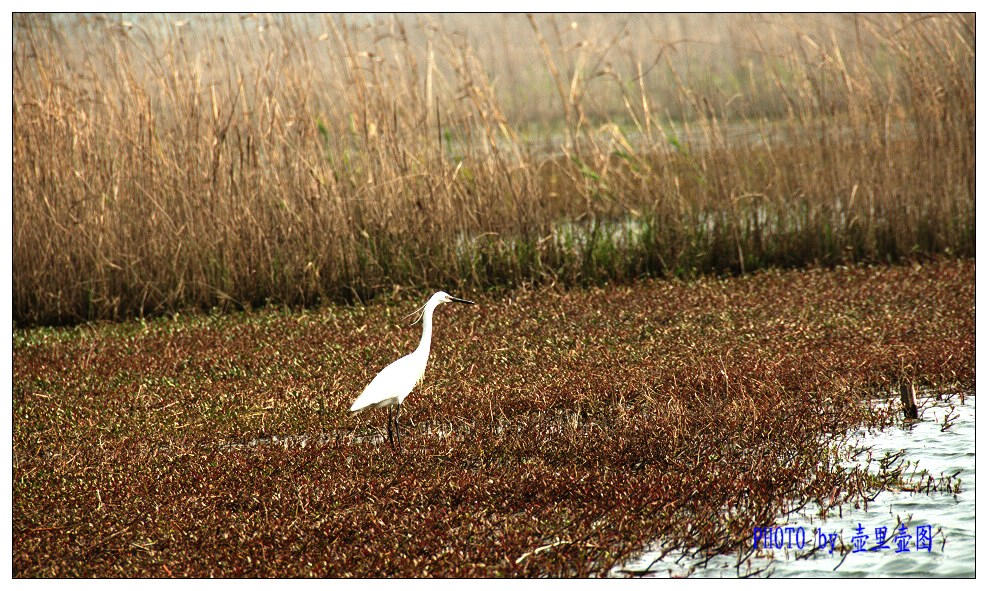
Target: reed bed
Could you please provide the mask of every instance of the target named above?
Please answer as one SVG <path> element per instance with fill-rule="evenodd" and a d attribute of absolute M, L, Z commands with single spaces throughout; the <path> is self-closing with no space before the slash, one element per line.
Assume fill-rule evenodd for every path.
<path fill-rule="evenodd" d="M 974 256 L 974 15 L 877 15 L 393 16 L 140 16 L 133 21 L 97 16 L 18 14 L 13 21 L 13 317 L 18 326 L 151 316 L 190 309 L 246 309 L 270 303 L 304 306 L 325 302 L 359 302 L 400 290 L 438 286 L 469 292 L 537 284 L 590 285 L 641 278 L 748 272 L 761 268 L 911 260 L 946 254 Z"/>
<path fill-rule="evenodd" d="M 869 499 L 876 488 L 896 485 L 896 477 L 842 467 L 848 428 L 894 423 L 896 409 L 869 405 L 871 396 L 895 395 L 906 380 L 935 393 L 974 389 L 974 262 L 947 258 L 926 264 L 760 272 L 735 278 L 638 282 L 583 290 L 522 289 L 507 297 L 478 296 L 478 306 L 440 309 L 426 383 L 405 402 L 403 452 L 368 440 L 383 424 L 383 415 L 347 413 L 348 405 L 379 368 L 413 347 L 420 331 L 400 319 L 415 306 L 412 300 L 285 313 L 279 309 L 15 331 L 13 354 L 12 564 L 14 577 L 403 576 L 579 576 L 607 574 L 659 538 L 670 546 L 745 554 L 750 551 L 752 529 L 813 501 L 830 511 Z"/>

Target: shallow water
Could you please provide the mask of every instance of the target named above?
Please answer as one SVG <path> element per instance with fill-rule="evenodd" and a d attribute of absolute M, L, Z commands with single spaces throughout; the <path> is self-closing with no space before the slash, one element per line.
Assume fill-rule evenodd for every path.
<path fill-rule="evenodd" d="M 864 508 L 843 507 L 839 512 L 834 507 L 825 520 L 819 517 L 821 507 L 812 505 L 770 526 L 802 528 L 804 545 L 800 551 L 792 534 L 779 544 L 784 547 L 758 551 L 739 566 L 737 556 L 720 555 L 705 561 L 672 552 L 659 560 L 657 551 L 647 552 L 633 561 L 613 570 L 611 576 L 680 577 L 732 577 L 749 575 L 780 577 L 909 577 L 914 576 L 975 577 L 975 396 L 967 396 L 963 404 L 958 396 L 947 402 L 924 399 L 922 421 L 909 425 L 899 425 L 877 432 L 858 431 L 857 446 L 871 448 L 875 459 L 904 450 L 904 461 L 918 462 L 917 475 L 924 469 L 935 481 L 946 476 L 959 490 L 933 492 L 884 491 Z M 929 550 L 917 550 L 917 526 L 931 526 L 932 538 Z M 888 549 L 867 550 L 875 546 L 876 528 L 887 527 Z M 902 522 L 910 536 L 905 546 L 909 551 L 898 552 L 898 542 L 893 538 Z M 836 534 L 833 553 L 825 540 L 823 550 L 809 551 L 818 544 L 820 531 L 826 536 Z M 868 535 L 863 551 L 855 551 L 854 536 Z M 941 432 L 946 416 L 952 417 L 952 426 Z M 909 482 L 913 470 L 908 468 L 903 477 Z M 862 454 L 861 462 L 864 467 L 867 454 Z M 747 550 L 752 547 L 753 538 L 747 543 Z"/>
<path fill-rule="evenodd" d="M 252 438 L 248 440 L 229 440 L 218 442 L 217 448 L 224 451 L 252 448 L 262 446 L 277 446 L 287 449 L 298 447 L 303 448 L 311 444 L 324 445 L 339 441 L 348 444 L 365 444 L 381 445 L 387 443 L 385 427 L 373 427 L 357 429 L 338 429 L 313 435 L 304 434 L 292 435 L 275 435 Z M 428 421 L 417 423 L 403 420 L 401 424 L 401 436 L 430 437 L 444 439 L 458 436 L 470 431 L 474 428 L 471 423 L 464 421 L 457 424 L 451 421 Z M 568 429 L 580 429 L 583 424 L 578 413 L 559 410 L 551 415 L 547 427 L 549 433 L 558 433 Z M 499 433 L 507 431 L 523 432 L 527 427 L 523 415 L 518 415 L 515 420 L 499 420 L 493 427 L 494 432 Z"/>

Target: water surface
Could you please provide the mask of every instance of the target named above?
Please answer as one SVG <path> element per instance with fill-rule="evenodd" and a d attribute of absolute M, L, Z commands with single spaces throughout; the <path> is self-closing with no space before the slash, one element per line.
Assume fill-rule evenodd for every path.
<path fill-rule="evenodd" d="M 906 481 L 927 482 L 929 476 L 945 490 L 928 492 L 882 491 L 867 507 L 832 509 L 826 518 L 820 518 L 820 506 L 811 505 L 773 525 L 803 529 L 806 543 L 801 551 L 793 538 L 784 542 L 785 548 L 759 551 L 738 565 L 738 556 L 722 555 L 700 561 L 682 553 L 671 553 L 660 559 L 657 551 L 648 552 L 612 572 L 612 576 L 681 577 L 685 576 L 706 577 L 767 576 L 778 577 L 975 577 L 975 396 L 954 397 L 947 401 L 921 399 L 923 411 L 920 422 L 899 425 L 880 431 L 861 430 L 855 433 L 857 447 L 871 447 L 869 470 L 876 471 L 877 460 L 888 454 L 902 453 L 902 459 L 911 464 L 904 474 Z M 932 526 L 932 549 L 916 551 L 917 526 Z M 836 534 L 833 553 L 825 542 L 825 549 L 808 552 L 818 541 L 821 530 L 825 535 Z M 872 551 L 878 527 L 886 527 L 889 548 Z M 898 544 L 893 537 L 903 523 L 906 527 L 908 552 L 898 552 Z M 867 534 L 864 551 L 855 552 L 853 537 Z M 860 454 L 859 463 L 865 467 L 869 454 Z M 746 551 L 753 546 L 749 538 Z M 944 430 L 945 418 L 950 427 Z"/>

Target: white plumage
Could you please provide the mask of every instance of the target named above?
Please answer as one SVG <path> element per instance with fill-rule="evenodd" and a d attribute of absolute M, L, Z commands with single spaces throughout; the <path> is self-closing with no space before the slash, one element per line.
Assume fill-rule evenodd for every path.
<path fill-rule="evenodd" d="M 454 297 L 442 291 L 434 294 L 420 310 L 423 323 L 423 333 L 418 347 L 411 353 L 391 363 L 378 373 L 353 403 L 350 408 L 351 413 L 365 409 L 388 407 L 388 420 L 387 427 L 389 440 L 393 446 L 392 422 L 399 441 L 397 417 L 400 406 L 413 389 L 423 379 L 430 352 L 432 331 L 432 318 L 435 308 L 442 303 L 455 302 L 470 304 L 475 302 Z M 393 419 L 391 412 L 392 406 L 396 408 Z"/>
<path fill-rule="evenodd" d="M 378 408 L 388 406 L 400 405 L 412 390 L 423 378 L 427 362 L 428 348 L 422 355 L 419 348 L 416 351 L 393 362 L 383 369 L 365 388 L 350 408 L 351 413 L 368 408 Z"/>

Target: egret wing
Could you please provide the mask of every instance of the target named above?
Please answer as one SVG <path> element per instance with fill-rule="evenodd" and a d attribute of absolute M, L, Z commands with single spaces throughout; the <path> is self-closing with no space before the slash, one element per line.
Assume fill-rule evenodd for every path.
<path fill-rule="evenodd" d="M 382 370 L 365 388 L 351 406 L 350 411 L 354 412 L 369 407 L 386 406 L 400 402 L 408 395 L 421 378 L 424 372 L 418 370 L 415 354 L 410 354 L 393 362 Z"/>

